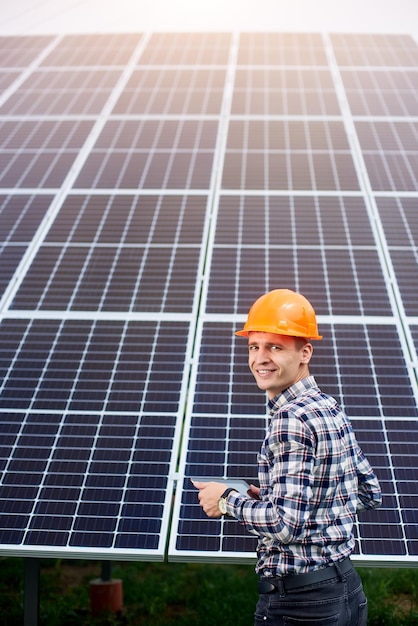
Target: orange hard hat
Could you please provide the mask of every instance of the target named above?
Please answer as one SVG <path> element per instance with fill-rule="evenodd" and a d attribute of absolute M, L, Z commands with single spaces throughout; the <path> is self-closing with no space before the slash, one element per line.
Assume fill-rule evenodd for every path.
<path fill-rule="evenodd" d="M 309 301 L 302 295 L 288 289 L 276 289 L 262 296 L 255 301 L 250 310 L 244 328 L 234 333 L 239 336 L 247 336 L 250 331 L 266 332 L 315 340 L 323 339 L 318 333 L 315 311 Z"/>

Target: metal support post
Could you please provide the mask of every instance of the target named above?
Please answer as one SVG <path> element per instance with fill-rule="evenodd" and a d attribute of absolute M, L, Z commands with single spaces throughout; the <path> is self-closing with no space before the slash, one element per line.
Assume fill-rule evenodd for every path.
<path fill-rule="evenodd" d="M 39 574 L 40 570 L 39 559 L 33 558 L 24 558 L 24 626 L 38 626 L 39 622 Z"/>

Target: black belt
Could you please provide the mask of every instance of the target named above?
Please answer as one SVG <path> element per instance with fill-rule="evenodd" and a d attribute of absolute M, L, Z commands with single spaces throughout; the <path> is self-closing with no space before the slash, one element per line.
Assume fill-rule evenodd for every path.
<path fill-rule="evenodd" d="M 280 590 L 282 587 L 284 591 L 290 591 L 308 585 L 325 581 L 337 577 L 341 574 L 349 572 L 353 567 L 352 563 L 348 557 L 336 565 L 334 564 L 324 568 L 301 574 L 276 577 L 269 579 L 260 579 L 258 583 L 258 590 L 259 594 L 269 593 Z"/>

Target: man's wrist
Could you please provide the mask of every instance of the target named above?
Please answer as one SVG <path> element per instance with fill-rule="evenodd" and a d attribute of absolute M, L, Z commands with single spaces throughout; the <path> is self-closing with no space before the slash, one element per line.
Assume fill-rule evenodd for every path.
<path fill-rule="evenodd" d="M 232 488 L 227 488 L 220 497 L 218 501 L 218 507 L 222 515 L 227 515 L 227 499 L 230 493 L 232 492 L 236 492 L 236 489 Z"/>

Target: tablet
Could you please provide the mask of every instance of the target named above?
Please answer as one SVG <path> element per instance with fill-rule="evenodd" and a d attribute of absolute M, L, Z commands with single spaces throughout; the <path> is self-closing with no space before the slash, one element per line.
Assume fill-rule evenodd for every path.
<path fill-rule="evenodd" d="M 225 488 L 232 488 L 236 490 L 243 495 L 247 495 L 247 492 L 250 487 L 249 483 L 243 479 L 233 478 L 229 478 L 203 477 L 194 477 L 190 479 L 198 482 L 216 482 L 225 484 Z"/>

